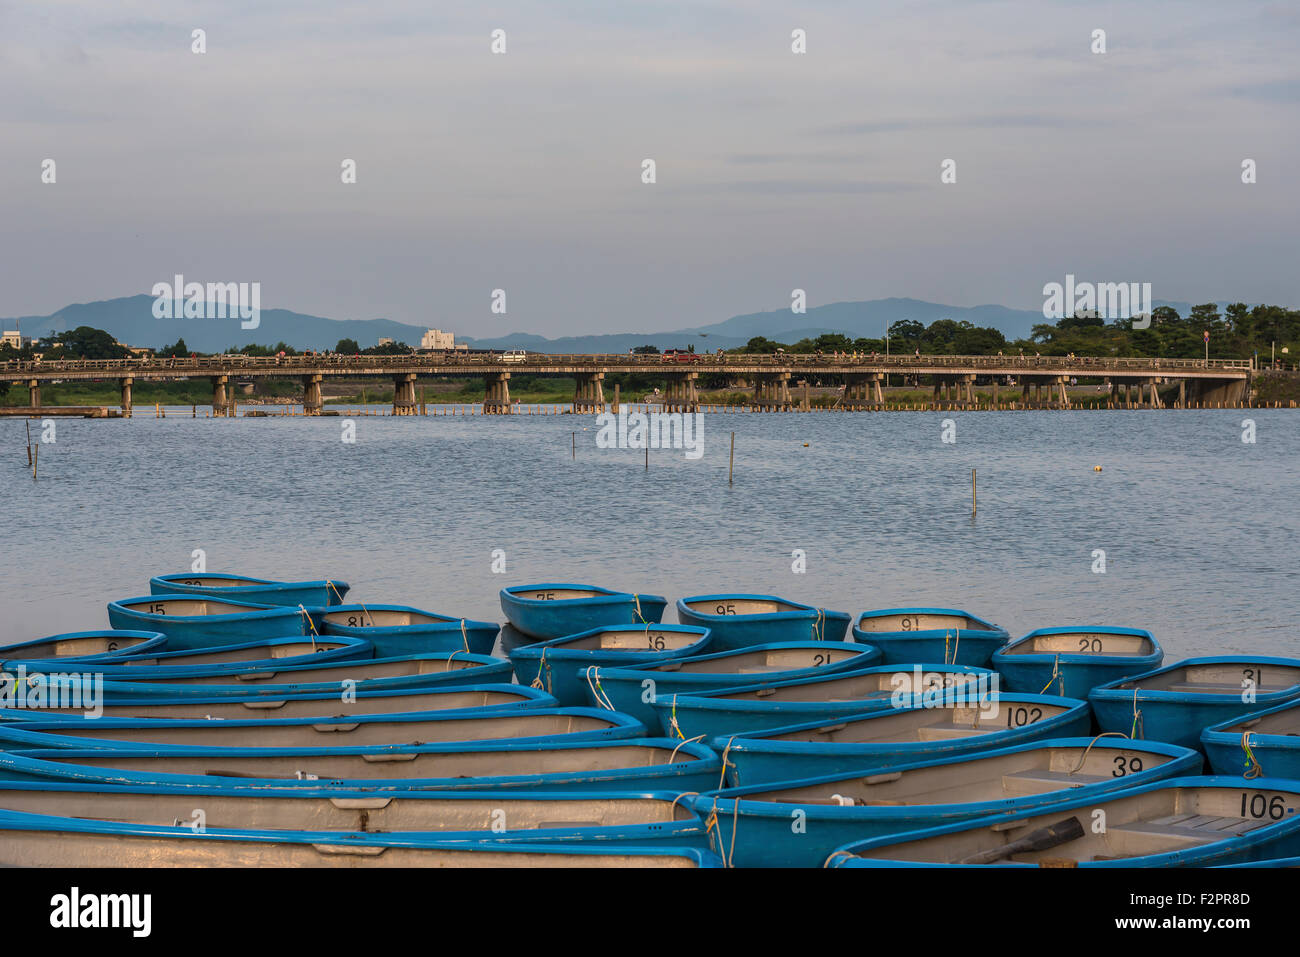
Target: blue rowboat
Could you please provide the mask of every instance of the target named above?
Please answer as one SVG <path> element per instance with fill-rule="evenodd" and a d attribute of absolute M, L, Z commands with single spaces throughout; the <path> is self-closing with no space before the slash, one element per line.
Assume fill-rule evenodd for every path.
<path fill-rule="evenodd" d="M 1207 867 L 1294 855 L 1300 848 L 1300 781 L 1260 778 L 1249 782 L 1225 777 L 1180 777 L 1096 796 L 1086 796 L 1046 808 L 1026 810 L 844 845 L 827 858 L 827 866 L 884 867 L 986 866 L 1064 866 L 1126 868 Z"/>
<path fill-rule="evenodd" d="M 999 649 L 992 657 L 993 667 L 1002 675 L 1005 689 L 1015 692 L 1084 698 L 1096 686 L 1159 668 L 1163 658 L 1163 651 L 1150 632 L 1139 628 L 1098 627 L 1057 627 L 1036 629 Z"/>
<path fill-rule="evenodd" d="M 0 755 L 0 775 L 33 775 L 100 784 L 243 785 L 290 789 L 329 786 L 366 789 L 467 791 L 530 789 L 560 791 L 704 791 L 720 782 L 719 756 L 702 745 L 659 738 L 644 738 L 574 744 L 519 742 L 469 742 L 428 745 L 402 750 L 372 748 L 362 753 L 342 753 L 332 748 L 180 748 L 125 750 L 69 749 L 17 750 Z M 18 767 L 9 756 L 34 759 Z"/>
<path fill-rule="evenodd" d="M 915 665 L 911 670 L 892 666 L 876 666 L 851 672 L 683 695 L 658 695 L 653 703 L 664 733 L 679 734 L 685 738 L 726 736 L 860 714 L 876 710 L 924 705 L 933 707 L 946 700 L 977 702 L 991 692 L 996 675 L 984 669 L 937 665 Z"/>
<path fill-rule="evenodd" d="M 843 641 L 851 616 L 846 613 L 816 607 L 771 595 L 741 594 L 715 594 L 681 598 L 676 605 L 678 618 L 682 623 L 710 628 L 713 638 L 714 648 L 719 651 L 742 649 L 750 646 L 778 642 L 805 641 Z"/>
<path fill-rule="evenodd" d="M 129 654 L 146 654 L 164 650 L 167 646 L 167 636 L 157 631 L 121 630 L 109 629 L 68 633 L 0 646 L 0 662 L 9 663 L 29 662 L 34 660 L 85 661 L 96 662 L 119 658 Z"/>
<path fill-rule="evenodd" d="M 589 689 L 587 667 L 620 663 L 635 664 L 656 664 L 710 651 L 710 635 L 708 629 L 681 625 L 646 624 L 636 625 L 605 626 L 570 636 L 518 647 L 511 654 L 510 659 L 519 683 L 543 688 L 563 705 L 587 704 Z"/>
<path fill-rule="evenodd" d="M 1009 635 L 1005 629 L 958 609 L 915 607 L 885 609 L 863 612 L 858 618 L 853 629 L 853 639 L 880 647 L 885 664 L 931 661 L 986 667 L 994 653 L 1007 642 Z"/>
<path fill-rule="evenodd" d="M 500 603 L 506 618 L 521 633 L 540 639 L 553 639 L 576 634 L 604 626 L 659 623 L 667 600 L 660 596 L 619 592 L 593 585 L 566 583 L 543 583 L 533 585 L 513 586 L 500 590 Z"/>
<path fill-rule="evenodd" d="M 500 627 L 493 623 L 458 618 L 398 605 L 364 605 L 356 604 L 316 610 L 312 617 L 319 620 L 322 635 L 364 637 L 373 644 L 376 656 L 385 657 L 431 652 L 461 651 L 490 656 Z"/>
<path fill-rule="evenodd" d="M 308 831 L 328 840 L 353 834 L 399 839 L 408 842 L 463 842 L 522 843 L 542 845 L 588 843 L 600 846 L 692 847 L 708 850 L 705 822 L 674 792 L 618 792 L 556 793 L 531 791 L 446 793 L 430 791 L 371 792 L 324 788 L 281 790 L 239 785 L 221 787 L 125 786 L 107 787 L 73 782 L 28 779 L 0 781 L 0 816 L 17 813 L 148 826 L 264 831 Z M 0 855 L 0 866 L 15 863 Z"/>
<path fill-rule="evenodd" d="M 657 695 L 685 694 L 810 677 L 859 669 L 879 663 L 880 653 L 876 649 L 853 642 L 781 642 L 672 660 L 656 665 L 639 665 L 634 668 L 599 668 L 590 672 L 591 686 L 586 689 L 589 703 L 599 707 L 609 707 L 634 716 L 651 728 L 658 726 L 658 717 L 652 703 Z"/>
<path fill-rule="evenodd" d="M 309 634 L 310 618 L 303 610 L 194 596 L 145 596 L 108 603 L 109 622 L 116 630 L 137 628 L 162 633 L 168 637 L 168 651 L 207 648 L 220 644 Z"/>
<path fill-rule="evenodd" d="M 1043 739 L 1084 735 L 1091 730 L 1091 716 L 1087 702 L 1049 696 L 994 694 L 979 702 L 937 707 L 892 708 L 827 721 L 822 720 L 734 737 L 715 737 L 707 742 L 716 750 L 727 749 L 729 782 L 737 786 L 858 771 L 872 771 L 924 761 L 958 760 L 971 753 L 988 751 Z"/>
<path fill-rule="evenodd" d="M 454 652 L 367 659 L 342 660 L 283 665 L 276 661 L 233 663 L 199 668 L 163 667 L 146 668 L 97 666 L 94 672 L 110 683 L 105 690 L 114 697 L 183 694 L 257 694 L 262 687 L 275 686 L 281 690 L 266 693 L 304 693 L 313 688 L 322 692 L 338 689 L 343 681 L 354 682 L 357 691 L 385 687 L 441 687 L 466 684 L 510 683 L 512 670 L 508 661 L 487 656 Z"/>
<path fill-rule="evenodd" d="M 293 636 L 289 637 L 213 646 L 209 648 L 167 652 L 117 655 L 103 661 L 104 666 L 119 670 L 129 670 L 141 676 L 165 673 L 196 673 L 210 669 L 232 668 L 238 670 L 254 670 L 312 664 L 324 664 L 373 658 L 373 648 L 367 640 L 351 638 L 326 638 Z"/>
<path fill-rule="evenodd" d="M 206 689 L 193 689 L 193 694 L 107 700 L 100 698 L 85 705 L 52 707 L 47 703 L 40 708 L 0 707 L 0 721 L 25 721 L 61 717 L 78 722 L 94 717 L 127 718 L 229 719 L 322 717 L 510 707 L 546 708 L 558 706 L 553 697 L 536 689 L 504 684 L 439 688 L 408 688 L 358 691 L 347 696 L 338 692 L 275 696 L 250 692 L 243 695 L 209 695 Z"/>
<path fill-rule="evenodd" d="M 1163 741 L 1193 748 L 1199 747 L 1202 729 L 1300 697 L 1300 659 L 1238 656 L 1213 656 L 1187 659 L 1147 673 L 1101 685 L 1088 694 L 1098 725 L 1104 731 L 1118 731 L 1135 738 Z"/>
<path fill-rule="evenodd" d="M 519 632 L 511 623 L 507 622 L 501 625 L 499 636 L 501 647 L 501 654 L 507 657 L 517 648 L 544 640 Z"/>
<path fill-rule="evenodd" d="M 1213 773 L 1221 775 L 1300 779 L 1300 699 L 1241 716 L 1207 727 L 1201 734 L 1201 746 L 1207 757 Z"/>
<path fill-rule="evenodd" d="M 693 839 L 695 829 L 703 827 L 688 819 L 669 825 L 634 825 L 614 831 L 615 838 L 636 839 L 637 832 L 646 831 L 646 844 L 595 838 L 583 842 L 553 843 L 549 827 L 541 833 L 513 832 L 513 841 L 450 833 L 447 839 L 421 835 L 244 829 L 197 827 L 176 820 L 165 824 L 139 824 L 17 812 L 0 812 L 0 866 L 89 868 L 94 867 L 337 867 L 351 869 L 361 867 L 559 867 L 672 868 L 721 867 L 718 857 L 703 848 L 652 842 L 669 829 Z M 605 831 L 601 828 L 563 828 L 562 833 Z"/>
<path fill-rule="evenodd" d="M 943 760 L 909 763 L 884 771 L 862 770 L 710 792 L 693 798 L 694 807 L 702 816 L 716 815 L 715 848 L 733 866 L 819 866 L 842 844 L 1025 811 L 1041 813 L 1045 807 L 1091 797 L 1197 772 L 1201 756 L 1189 749 L 1157 743 L 1074 737 L 1046 740 Z"/>
<path fill-rule="evenodd" d="M 150 581 L 151 594 L 156 595 L 172 595 L 185 594 L 224 600 L 231 600 L 277 606 L 312 607 L 342 604 L 349 587 L 345 582 L 331 580 L 290 582 L 262 579 L 226 573 L 210 574 L 180 574 L 153 577 Z"/>
<path fill-rule="evenodd" d="M 214 720 L 136 719 L 100 718 L 91 724 L 64 720 L 13 722 L 0 722 L 0 740 L 20 749 L 44 748 L 165 750 L 169 747 L 240 748 L 326 748 L 355 753 L 381 748 L 400 750 L 426 744 L 468 741 L 517 740 L 577 742 L 645 737 L 645 727 L 629 716 L 592 708 L 528 709 L 515 707 L 491 710 L 365 715 L 331 718 Z"/>

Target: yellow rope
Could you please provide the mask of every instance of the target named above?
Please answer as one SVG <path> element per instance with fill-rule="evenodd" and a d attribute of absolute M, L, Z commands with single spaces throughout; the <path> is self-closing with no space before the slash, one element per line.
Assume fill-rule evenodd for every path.
<path fill-rule="evenodd" d="M 644 623 L 649 624 L 643 615 L 639 601 L 639 595 L 633 594 L 637 618 Z"/>
<path fill-rule="evenodd" d="M 684 739 L 684 735 L 681 730 L 678 724 L 676 714 L 676 693 L 674 693 L 672 699 L 672 704 L 670 716 L 670 730 L 677 735 L 678 738 Z"/>
<path fill-rule="evenodd" d="M 1241 746 L 1245 754 L 1247 761 L 1247 769 L 1242 776 L 1247 779 L 1253 779 L 1259 777 L 1263 774 L 1263 769 L 1255 757 L 1249 743 L 1250 733 L 1247 731 L 1242 734 Z"/>
<path fill-rule="evenodd" d="M 824 626 L 825 608 L 817 608 L 817 617 L 814 622 L 813 627 L 813 640 L 818 641 L 824 640 Z"/>
<path fill-rule="evenodd" d="M 1054 659 L 1052 675 L 1047 683 L 1038 694 L 1046 694 L 1047 690 L 1051 687 L 1053 681 L 1061 680 L 1060 688 L 1061 696 L 1064 696 L 1063 683 L 1063 677 L 1060 673 L 1059 668 L 1059 654 L 1057 654 Z"/>
<path fill-rule="evenodd" d="M 466 629 L 465 619 L 461 618 L 460 621 L 460 626 L 464 647 L 464 651 L 469 654 L 470 651 Z"/>
<path fill-rule="evenodd" d="M 302 604 L 299 604 L 299 609 L 309 626 L 311 633 L 313 652 L 316 652 L 316 640 L 317 634 L 315 626 L 310 615 Z"/>
<path fill-rule="evenodd" d="M 1138 737 L 1138 728 L 1142 718 L 1142 712 L 1137 709 L 1137 700 L 1138 690 L 1135 685 L 1134 689 L 1132 709 L 1133 707 L 1133 724 L 1129 738 L 1136 740 Z"/>
<path fill-rule="evenodd" d="M 544 690 L 548 693 L 551 693 L 550 667 L 546 659 L 546 655 L 549 648 L 544 646 L 539 662 L 539 666 L 537 675 L 531 684 L 531 687 L 538 690 Z M 545 669 L 547 678 L 545 687 L 541 681 L 543 669 Z"/>
<path fill-rule="evenodd" d="M 612 711 L 617 710 L 605 694 L 600 684 L 598 674 L 598 666 L 592 666 L 585 669 L 584 673 L 590 690 L 598 705 Z M 593 677 L 596 679 L 593 685 Z"/>
<path fill-rule="evenodd" d="M 836 850 L 829 856 L 823 864 L 823 868 L 829 868 L 831 862 L 837 857 L 842 855 L 851 858 L 858 856 L 851 852 L 844 850 Z"/>

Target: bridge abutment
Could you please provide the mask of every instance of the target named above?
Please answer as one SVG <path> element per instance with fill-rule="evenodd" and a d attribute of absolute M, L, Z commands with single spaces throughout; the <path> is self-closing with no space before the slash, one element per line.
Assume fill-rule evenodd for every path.
<path fill-rule="evenodd" d="M 698 372 L 685 372 L 673 375 L 669 378 L 665 394 L 664 409 L 669 412 L 699 412 L 699 402 L 697 386 Z"/>
<path fill-rule="evenodd" d="M 605 403 L 603 387 L 604 372 L 578 373 L 575 377 L 575 391 L 573 403 L 573 410 L 577 413 L 597 413 L 605 411 Z"/>
<path fill-rule="evenodd" d="M 228 375 L 219 375 L 211 377 L 213 391 L 212 408 L 213 417 L 222 416 L 227 416 L 231 414 L 228 385 L 230 380 Z"/>
<path fill-rule="evenodd" d="M 29 406 L 33 408 L 39 408 L 41 405 L 41 396 L 40 381 L 37 379 L 30 379 L 27 384 L 29 389 Z"/>
<path fill-rule="evenodd" d="M 762 373 L 755 376 L 755 386 L 754 405 L 757 411 L 791 411 L 793 403 L 789 388 L 791 373 L 786 372 Z"/>
<path fill-rule="evenodd" d="M 486 387 L 483 414 L 509 414 L 513 411 L 509 391 L 509 381 L 512 373 L 502 372 L 486 376 Z"/>
<path fill-rule="evenodd" d="M 398 416 L 416 414 L 417 401 L 415 391 L 415 382 L 417 377 L 416 373 L 403 373 L 393 377 L 394 384 L 393 415 Z"/>
<path fill-rule="evenodd" d="M 121 401 L 120 405 L 123 417 L 132 417 L 133 397 L 133 386 L 134 378 L 129 376 L 123 377 L 120 381 Z"/>
<path fill-rule="evenodd" d="M 304 395 L 304 415 L 318 416 L 322 413 L 323 402 L 321 384 L 324 377 L 319 373 L 313 373 L 303 377 Z"/>

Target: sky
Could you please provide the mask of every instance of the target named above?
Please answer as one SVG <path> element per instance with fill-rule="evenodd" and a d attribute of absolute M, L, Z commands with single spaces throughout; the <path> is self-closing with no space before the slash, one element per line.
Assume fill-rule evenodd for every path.
<path fill-rule="evenodd" d="M 789 305 L 793 289 L 805 289 L 808 305 L 897 296 L 964 306 L 992 303 L 1037 310 L 1050 281 L 1151 282 L 1154 299 L 1300 304 L 1296 223 L 1300 221 L 1300 5 L 1277 2 L 979 2 L 645 2 L 601 0 L 460 4 L 415 1 L 0 0 L 0 316 L 44 315 L 72 303 L 146 293 L 159 281 L 260 282 L 263 305 L 336 318 L 387 318 L 480 338 L 525 331 L 548 336 L 676 329 Z M 792 52 L 793 30 L 805 30 L 807 53 Z M 342 163 L 356 161 L 356 183 L 342 183 Z M 506 53 L 492 53 L 492 31 L 504 30 Z M 1242 183 L 1244 160 L 1255 160 L 1257 182 Z M 940 182 L 943 161 L 955 161 L 955 183 Z M 206 53 L 192 52 L 194 29 L 205 30 Z M 505 290 L 505 314 L 492 312 L 494 289 Z M 642 182 L 643 160 L 655 160 L 655 183 Z M 1105 30 L 1106 53 L 1093 53 L 1094 30 Z M 55 160 L 55 183 L 42 182 L 44 160 Z"/>

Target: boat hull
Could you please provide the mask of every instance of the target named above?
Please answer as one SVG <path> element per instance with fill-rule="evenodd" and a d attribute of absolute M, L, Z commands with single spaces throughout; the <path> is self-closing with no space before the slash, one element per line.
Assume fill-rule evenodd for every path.
<path fill-rule="evenodd" d="M 309 617 L 298 610 L 221 600 L 222 607 L 244 608 L 237 612 L 225 614 L 167 614 L 168 606 L 176 604 L 178 599 L 204 600 L 197 596 L 156 596 L 109 603 L 108 608 L 109 621 L 114 629 L 155 631 L 167 635 L 167 650 L 203 649 L 214 645 L 310 634 Z"/>
<path fill-rule="evenodd" d="M 993 654 L 1009 640 L 1009 634 L 1004 629 L 957 609 L 931 608 L 900 608 L 866 612 L 860 615 L 852 630 L 854 640 L 876 646 L 882 651 L 884 665 L 917 662 L 939 662 L 988 668 Z M 910 625 L 896 630 L 889 629 L 883 623 Z M 882 623 L 878 628 L 872 623 Z"/>
<path fill-rule="evenodd" d="M 861 768 L 848 775 L 840 774 L 785 780 L 778 784 L 716 790 L 692 799 L 695 809 L 703 816 L 717 814 L 717 849 L 733 867 L 820 867 L 837 848 L 845 844 L 1032 809 L 1048 808 L 1055 804 L 1076 801 L 1084 791 L 1092 796 L 1197 772 L 1201 756 L 1189 749 L 1149 742 L 1130 743 L 1117 747 L 1102 743 L 1100 752 L 1090 737 L 1052 739 L 948 759 L 902 763 L 875 786 Z M 1073 752 L 1086 753 L 1097 768 L 1085 766 L 1084 771 L 1100 771 L 1086 784 L 1001 799 L 948 803 L 890 803 L 886 800 L 870 803 L 872 793 L 898 780 L 933 768 L 934 775 L 961 776 L 980 764 L 1007 764 L 1012 772 L 1019 757 L 1032 758 L 1035 753 L 1066 752 L 1073 762 Z M 1122 755 L 1126 764 L 1135 758 L 1145 765 L 1141 771 L 1120 777 L 1109 777 L 1113 754 Z M 831 791 L 852 803 L 843 805 L 823 799 L 800 799 L 799 794 L 821 795 Z M 784 792 L 794 792 L 785 800 L 762 800 L 757 795 L 785 798 Z M 1032 782 L 1034 771 L 1021 772 Z M 796 819 L 802 826 L 796 830 L 790 824 Z"/>
<path fill-rule="evenodd" d="M 1274 778 L 1300 779 L 1300 738 L 1290 718 L 1294 717 L 1300 725 L 1300 701 L 1293 701 L 1208 726 L 1201 734 L 1201 746 L 1215 775 L 1242 777 L 1248 773 Z"/>
<path fill-rule="evenodd" d="M 71 661 L 106 662 L 131 655 L 164 652 L 168 646 L 168 636 L 156 630 L 123 630 L 112 629 L 66 633 L 0 647 L 0 660 L 5 666 L 36 662 L 56 662 L 61 665 Z"/>
<path fill-rule="evenodd" d="M 817 608 L 769 595 L 733 594 L 695 596 L 679 599 L 676 606 L 679 622 L 709 628 L 713 636 L 713 648 L 718 651 L 741 650 L 752 646 L 786 642 L 813 641 L 843 641 L 851 618 L 847 613 Z M 746 614 L 746 608 L 760 609 L 768 605 L 782 609 L 770 612 L 758 610 Z"/>
<path fill-rule="evenodd" d="M 1082 868 L 1136 868 L 1205 867 L 1265 860 L 1300 853 L 1300 781 L 1261 778 L 1248 782 L 1220 777 L 1180 777 L 1106 794 L 1102 800 L 1086 798 L 1061 804 L 862 841 L 837 848 L 826 864 L 837 867 L 942 867 L 963 866 L 925 858 L 943 855 L 971 835 L 995 829 L 1005 835 L 1017 826 L 1026 830 L 1054 823 L 1065 815 L 1095 819 L 1097 810 L 1105 811 L 1108 829 L 1091 833 L 1103 835 L 1105 841 L 1132 839 L 1136 847 L 1157 845 L 1168 831 L 1191 838 L 1184 846 L 1155 853 L 1109 854 L 1102 858 L 1070 860 L 1068 850 L 1043 851 L 1043 855 Z M 1135 803 L 1160 790 L 1191 794 L 1179 804 L 1184 808 L 1204 791 L 1208 798 L 1196 801 L 1196 811 L 1207 805 L 1220 805 L 1201 814 L 1189 813 L 1174 814 L 1172 825 L 1130 826 L 1118 802 Z M 1011 867 L 1038 867 L 1037 860 L 1002 861 L 993 864 L 964 866 Z M 1239 798 L 1248 811 L 1229 830 L 1226 809 L 1235 813 Z M 931 852 L 918 846 L 929 841 Z"/>
<path fill-rule="evenodd" d="M 558 583 L 544 583 L 503 589 L 500 594 L 500 603 L 504 614 L 514 629 L 531 638 L 546 640 L 569 636 L 606 626 L 659 623 L 667 603 L 662 596 L 622 593 L 587 585 Z M 531 595 L 557 595 L 566 592 L 593 592 L 590 597 L 566 598 L 535 598 Z"/>
<path fill-rule="evenodd" d="M 508 742 L 477 742 L 431 745 L 408 749 L 369 749 L 369 754 L 339 753 L 327 748 L 271 749 L 267 748 L 67 749 L 18 750 L 0 753 L 0 772 L 6 779 L 36 777 L 98 784 L 189 785 L 244 785 L 283 789 L 330 787 L 400 790 L 471 791 L 529 789 L 553 791 L 703 791 L 720 781 L 720 758 L 702 745 L 665 739 L 646 738 L 576 744 L 512 744 Z"/>
<path fill-rule="evenodd" d="M 226 600 L 244 601 L 267 605 L 309 608 L 342 604 L 349 587 L 346 582 L 328 580 L 296 582 L 284 582 L 249 578 L 232 575 L 171 575 L 154 577 L 150 581 L 151 595 L 182 594 L 197 595 Z M 242 583 L 237 585 L 204 585 L 204 580 L 223 580 Z"/>
<path fill-rule="evenodd" d="M 821 721 L 773 729 L 755 737 L 713 738 L 707 742 L 718 751 L 729 745 L 727 774 L 731 785 L 742 787 L 796 778 L 808 778 L 859 771 L 869 773 L 920 762 L 960 760 L 971 755 L 1051 738 L 1067 738 L 1085 735 L 1091 731 L 1091 714 L 1086 701 L 1029 695 L 1003 695 L 989 705 L 997 711 L 987 719 L 990 726 L 1001 730 L 967 737 L 912 742 L 844 743 L 780 740 L 774 736 L 806 731 L 816 733 L 827 729 Z M 889 708 L 858 719 L 866 727 L 887 721 L 900 710 Z M 1044 706 L 1065 707 L 1060 713 L 1035 719 L 1033 711 Z M 906 713 L 931 709 L 901 709 Z"/>
<path fill-rule="evenodd" d="M 821 674 L 845 672 L 879 664 L 880 654 L 875 648 L 842 642 L 830 645 L 826 642 L 779 642 L 695 657 L 683 663 L 683 670 L 675 671 L 637 668 L 603 667 L 593 676 L 592 687 L 586 687 L 587 702 L 597 707 L 607 707 L 606 701 L 617 710 L 634 716 L 652 729 L 660 724 L 653 702 L 658 695 L 686 695 L 698 692 L 813 677 Z M 792 657 L 801 656 L 809 664 L 784 670 L 733 672 L 696 672 L 684 670 L 690 662 L 709 662 L 719 665 L 730 657 L 739 659 L 768 653 Z"/>
<path fill-rule="evenodd" d="M 322 635 L 366 638 L 373 644 L 376 657 L 391 657 L 427 653 L 449 653 L 459 651 L 479 655 L 491 655 L 500 627 L 494 623 L 463 619 L 448 619 L 407 625 L 379 626 L 364 623 L 375 620 L 371 616 L 400 606 L 341 606 L 347 609 L 356 608 L 354 618 L 341 609 L 315 609 L 313 616 Z M 402 610 L 418 612 L 415 608 Z"/>
<path fill-rule="evenodd" d="M 1103 731 L 1118 732 L 1142 739 L 1162 741 L 1192 748 L 1201 747 L 1201 733 L 1205 728 L 1266 708 L 1300 698 L 1300 684 L 1282 690 L 1257 692 L 1249 703 L 1242 692 L 1207 693 L 1163 690 L 1153 684 L 1169 673 L 1191 668 L 1235 668 L 1245 675 L 1271 670 L 1276 666 L 1295 668 L 1300 662 L 1290 659 L 1221 656 L 1189 659 L 1150 672 L 1097 687 L 1090 692 L 1089 699 L 1098 725 Z"/>
<path fill-rule="evenodd" d="M 1150 633 L 1139 629 L 1104 627 L 1083 629 L 1063 628 L 1038 629 L 996 651 L 992 658 L 992 667 L 1002 675 L 1005 689 L 1016 693 L 1061 695 L 1066 697 L 1085 698 L 1093 688 L 1159 668 L 1163 660 L 1163 651 Z M 1039 639 L 1068 638 L 1085 632 L 1098 635 L 1103 640 L 1110 637 L 1139 639 L 1154 649 L 1145 654 L 1105 654 L 1081 653 L 1080 648 L 1056 653 L 1016 651 Z M 1087 638 L 1082 638 L 1080 643 L 1086 648 Z M 1062 641 L 1062 648 L 1070 646 Z"/>

